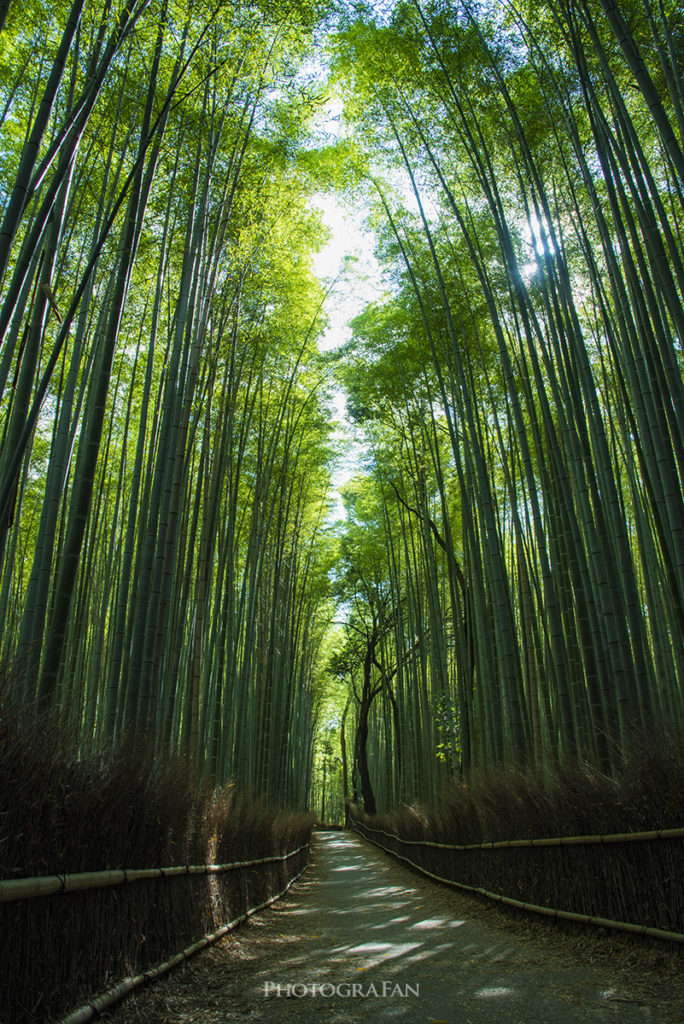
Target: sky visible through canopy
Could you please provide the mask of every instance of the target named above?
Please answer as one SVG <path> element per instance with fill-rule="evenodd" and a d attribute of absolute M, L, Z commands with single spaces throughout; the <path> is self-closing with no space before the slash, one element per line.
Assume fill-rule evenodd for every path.
<path fill-rule="evenodd" d="M 374 238 L 364 227 L 364 210 L 342 203 L 334 194 L 321 192 L 314 197 L 313 205 L 321 213 L 324 224 L 330 230 L 330 239 L 313 260 L 314 273 L 325 283 L 332 285 L 325 302 L 328 325 L 319 345 L 322 351 L 334 350 L 350 340 L 352 333 L 351 322 L 360 314 L 367 303 L 378 300 L 383 292 L 382 272 L 374 253 Z M 333 477 L 336 499 L 333 520 L 345 518 L 340 490 L 357 470 L 364 445 L 354 439 L 353 427 L 346 414 L 345 394 L 337 389 L 334 393 L 334 413 L 337 424 L 336 440 L 345 443 L 345 452 Z M 335 97 L 331 97 L 314 129 L 316 138 L 332 143 L 345 135 L 341 112 L 342 105 Z M 318 70 L 322 78 L 326 73 L 322 66 Z"/>

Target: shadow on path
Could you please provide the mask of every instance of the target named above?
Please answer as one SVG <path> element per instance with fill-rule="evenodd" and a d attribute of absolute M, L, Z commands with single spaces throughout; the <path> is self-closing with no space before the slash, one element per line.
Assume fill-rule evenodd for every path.
<path fill-rule="evenodd" d="M 162 994 L 145 1003 L 147 993 L 137 1000 L 142 1017 L 112 1015 L 117 1024 L 144 1019 L 152 1024 L 231 1024 L 235 1021 L 278 1022 L 288 1024 L 360 1024 L 372 1021 L 460 1024 L 588 1024 L 594 1022 L 682 1024 L 684 1007 L 664 995 L 641 1000 L 618 986 L 603 969 L 552 942 L 553 950 L 488 918 L 479 903 L 417 877 L 356 836 L 337 832 L 316 833 L 311 866 L 285 898 L 224 944 L 188 963 Z M 157 1013 L 161 999 L 166 1010 Z M 193 982 L 193 962 L 198 964 Z"/>

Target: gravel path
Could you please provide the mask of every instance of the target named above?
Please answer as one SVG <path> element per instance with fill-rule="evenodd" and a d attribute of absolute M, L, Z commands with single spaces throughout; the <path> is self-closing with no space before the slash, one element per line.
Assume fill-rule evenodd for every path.
<path fill-rule="evenodd" d="M 113 1024 L 212 1024 L 283 1022 L 288 1024 L 364 1024 L 373 1020 L 410 1024 L 634 1024 L 683 1024 L 684 992 L 677 955 L 582 932 L 564 933 L 547 923 L 528 922 L 418 877 L 354 835 L 336 832 L 316 833 L 311 866 L 280 902 L 229 937 L 108 1015 Z"/>

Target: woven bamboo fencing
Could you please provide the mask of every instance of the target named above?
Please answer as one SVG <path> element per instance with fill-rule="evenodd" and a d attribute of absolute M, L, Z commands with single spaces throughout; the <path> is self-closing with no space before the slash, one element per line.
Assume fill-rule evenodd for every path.
<path fill-rule="evenodd" d="M 684 850 L 684 828 L 652 830 L 644 832 L 520 839 L 459 845 L 401 836 L 370 825 L 368 821 L 353 816 L 353 827 L 359 834 L 389 854 L 432 879 L 528 912 L 634 933 L 676 943 L 684 943 L 684 888 L 682 866 Z"/>
<path fill-rule="evenodd" d="M 256 913 L 264 909 L 283 896 L 291 886 L 301 875 L 306 868 L 307 864 L 292 877 L 281 891 L 271 896 L 260 904 L 247 910 L 238 917 L 210 933 L 161 964 L 138 975 L 126 978 L 99 996 L 93 998 L 61 1019 L 57 1024 L 84 1024 L 114 1005 L 135 989 L 159 978 L 222 937 Z M 268 858 L 252 862 L 252 864 L 265 863 L 288 859 L 301 851 L 297 850 L 281 858 Z M 236 865 L 222 865 L 221 869 L 230 870 Z"/>
<path fill-rule="evenodd" d="M 139 985 L 166 972 L 281 896 L 307 866 L 310 825 L 299 837 L 299 844 L 289 852 L 227 863 L 73 873 L 0 880 L 0 930 L 12 947 L 12 971 L 5 971 L 0 989 L 0 1020 L 5 1024 L 55 1020 L 77 1006 L 66 1019 L 72 1024 L 89 1019 Z M 125 978 L 112 987 L 113 980 Z"/>

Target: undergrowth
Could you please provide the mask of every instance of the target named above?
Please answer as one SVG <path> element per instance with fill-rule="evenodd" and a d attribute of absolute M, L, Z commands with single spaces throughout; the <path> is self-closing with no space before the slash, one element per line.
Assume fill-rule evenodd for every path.
<path fill-rule="evenodd" d="M 662 729 L 634 734 L 623 756 L 621 766 L 612 778 L 587 765 L 572 762 L 527 769 L 515 765 L 475 770 L 465 779 L 454 780 L 445 786 L 437 806 L 430 806 L 419 802 L 401 806 L 373 819 L 373 824 L 412 838 L 428 837 L 440 841 L 462 844 L 559 836 L 617 833 L 684 827 L 684 737 L 679 731 Z"/>
<path fill-rule="evenodd" d="M 506 841 L 560 837 L 617 835 L 684 828 L 684 747 L 681 734 L 663 730 L 634 736 L 613 779 L 588 766 L 574 763 L 534 770 L 509 767 L 478 771 L 445 787 L 437 807 L 417 803 L 371 817 L 351 806 L 352 818 L 372 830 L 367 835 L 391 852 L 437 877 L 465 887 L 556 911 L 619 922 L 684 935 L 684 879 L 681 868 L 684 839 L 676 837 L 604 843 L 459 849 L 422 845 L 426 842 L 451 847 Z M 674 937 L 665 940 L 675 948 L 681 948 Z"/>
<path fill-rule="evenodd" d="M 0 878 L 210 863 L 234 863 L 287 853 L 309 841 L 315 816 L 276 808 L 230 784 L 218 787 L 201 780 L 188 761 L 173 755 L 161 761 L 143 738 L 128 737 L 116 745 L 85 747 L 49 716 L 38 717 L 31 708 L 15 706 L 5 691 L 0 697 Z M 306 863 L 308 850 L 286 861 L 209 876 L 186 876 L 125 884 L 103 889 L 0 903 L 0 929 L 6 949 L 12 950 L 12 971 L 5 971 L 0 991 L 0 1019 L 6 1024 L 52 1019 L 129 974 L 146 970 L 281 890 Z"/>

